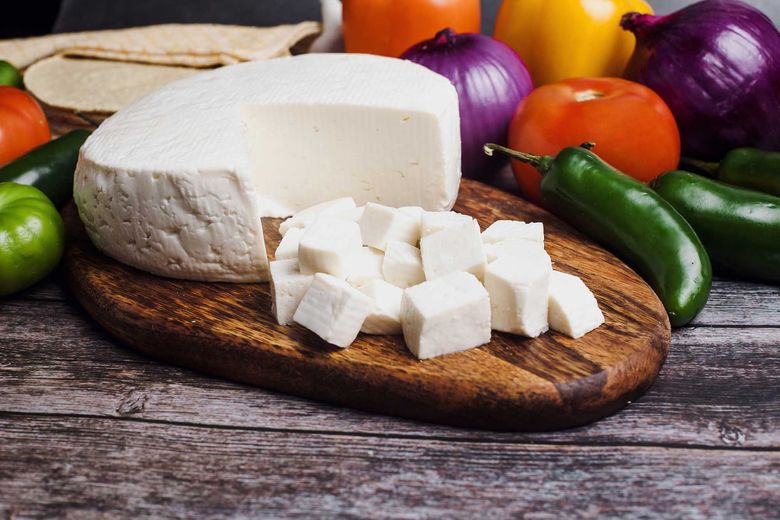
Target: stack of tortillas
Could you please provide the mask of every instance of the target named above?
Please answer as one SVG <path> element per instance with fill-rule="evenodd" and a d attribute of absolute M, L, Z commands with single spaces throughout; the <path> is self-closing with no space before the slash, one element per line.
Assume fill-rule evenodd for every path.
<path fill-rule="evenodd" d="M 199 72 L 203 69 L 249 61 L 287 56 L 295 46 L 319 33 L 319 24 L 315 22 L 266 28 L 204 24 L 171 24 L 119 30 L 64 34 L 22 39 L 0 41 L 0 58 L 26 70 L 24 75 L 25 87 L 42 102 L 46 108 L 68 112 L 68 125 L 96 122 L 152 91 L 168 83 Z M 82 121 L 71 120 L 74 115 Z"/>

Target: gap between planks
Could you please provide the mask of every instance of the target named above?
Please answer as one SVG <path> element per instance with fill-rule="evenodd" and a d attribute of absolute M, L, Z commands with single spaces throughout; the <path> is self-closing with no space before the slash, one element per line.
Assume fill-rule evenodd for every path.
<path fill-rule="evenodd" d="M 459 437 L 396 433 L 385 433 L 356 431 L 277 428 L 258 426 L 239 426 L 223 424 L 209 424 L 174 420 L 150 419 L 128 416 L 112 416 L 81 414 L 33 413 L 0 410 L 0 418 L 61 419 L 81 419 L 101 421 L 114 421 L 130 423 L 225 431 L 303 435 L 331 437 L 358 438 L 431 441 L 458 444 L 489 444 L 525 447 L 601 448 L 605 447 L 624 448 L 656 448 L 661 449 L 720 452 L 761 452 L 780 454 L 780 448 L 768 447 L 755 447 L 717 446 L 702 444 L 684 444 L 653 442 L 639 442 L 635 443 L 607 441 L 602 442 L 541 440 L 533 439 L 511 440 L 498 437 L 476 437 L 463 436 Z"/>

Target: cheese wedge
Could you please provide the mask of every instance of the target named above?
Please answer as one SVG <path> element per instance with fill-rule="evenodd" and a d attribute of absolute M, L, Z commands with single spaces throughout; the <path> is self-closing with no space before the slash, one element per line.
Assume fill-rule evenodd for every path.
<path fill-rule="evenodd" d="M 394 207 L 419 206 L 431 211 L 450 210 L 457 196 L 460 177 L 460 128 L 457 93 L 448 79 L 410 61 L 357 54 L 314 54 L 234 65 L 207 72 L 170 84 L 138 101 L 106 120 L 82 147 L 74 181 L 74 198 L 89 236 L 98 249 L 124 263 L 159 275 L 196 280 L 246 282 L 267 280 L 268 268 L 260 217 L 285 217 L 322 201 L 351 196 L 359 206 L 371 202 Z"/>

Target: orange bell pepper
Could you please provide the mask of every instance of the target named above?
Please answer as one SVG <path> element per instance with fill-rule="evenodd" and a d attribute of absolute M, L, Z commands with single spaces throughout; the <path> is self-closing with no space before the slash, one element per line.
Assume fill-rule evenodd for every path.
<path fill-rule="evenodd" d="M 397 57 L 413 45 L 432 37 L 441 30 L 448 27 L 459 33 L 480 32 L 481 10 L 479 0 L 343 0 L 343 30 L 346 52 L 374 54 Z"/>
<path fill-rule="evenodd" d="M 653 13 L 652 8 L 643 0 L 504 0 L 500 8 L 495 25 L 494 36 L 514 48 L 523 59 L 528 67 L 535 85 L 539 86 L 573 77 L 621 77 L 635 48 L 635 37 L 619 28 L 622 14 L 629 12 Z"/>

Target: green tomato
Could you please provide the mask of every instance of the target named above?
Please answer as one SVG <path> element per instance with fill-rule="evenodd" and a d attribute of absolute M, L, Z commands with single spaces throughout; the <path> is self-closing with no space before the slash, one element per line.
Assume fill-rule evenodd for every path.
<path fill-rule="evenodd" d="M 8 182 L 0 184 L 0 297 L 7 296 L 30 286 L 43 278 L 57 266 L 64 250 L 65 233 L 63 220 L 52 202 L 39 189 L 29 186 Z"/>
<path fill-rule="evenodd" d="M 22 77 L 17 68 L 7 61 L 0 60 L 0 85 L 6 86 L 10 86 L 22 89 L 23 83 Z"/>

